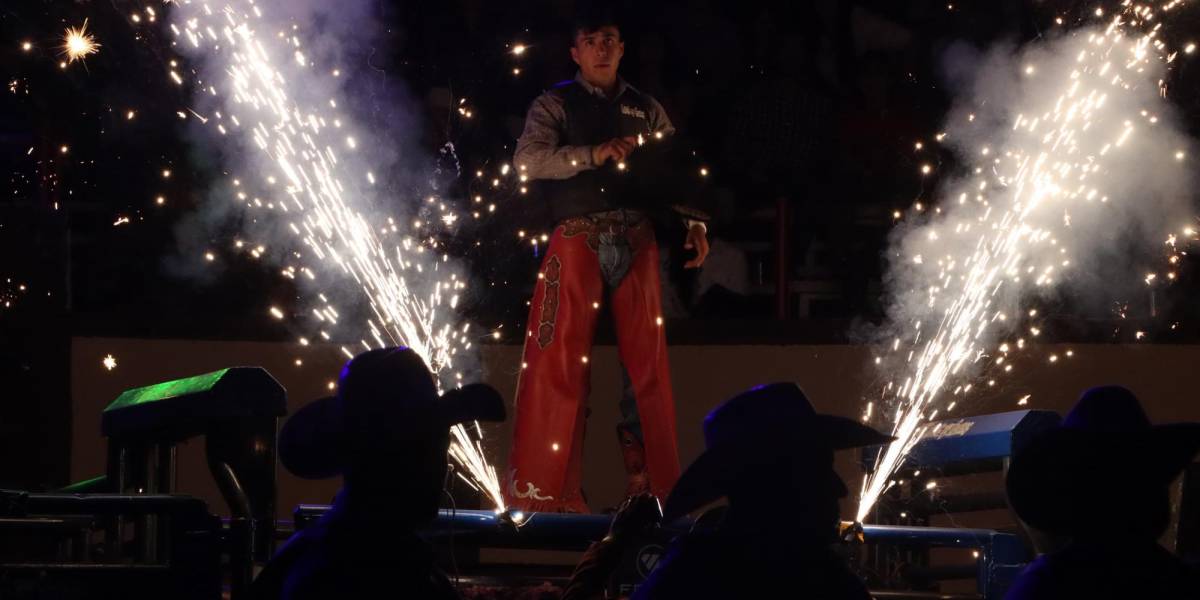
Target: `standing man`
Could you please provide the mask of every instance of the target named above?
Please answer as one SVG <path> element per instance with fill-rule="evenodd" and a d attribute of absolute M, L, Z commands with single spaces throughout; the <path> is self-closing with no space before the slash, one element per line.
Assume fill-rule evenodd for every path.
<path fill-rule="evenodd" d="M 516 419 L 506 492 L 509 505 L 528 511 L 589 512 L 581 492 L 583 444 L 589 387 L 589 357 L 600 307 L 609 305 L 615 323 L 620 357 L 636 402 L 618 428 L 628 479 L 627 493 L 650 492 L 664 499 L 679 476 L 674 404 L 660 302 L 659 255 L 651 216 L 674 214 L 663 225 L 688 228 L 685 247 L 697 251 L 685 267 L 700 267 L 708 251 L 704 213 L 635 191 L 634 177 L 661 175 L 648 169 L 638 174 L 637 154 L 654 154 L 639 144 L 664 146 L 675 130 L 659 102 L 628 85 L 617 73 L 625 49 L 616 20 L 609 14 L 576 20 L 570 53 L 579 70 L 574 80 L 557 85 L 534 100 L 516 148 L 515 162 L 523 175 L 540 182 L 542 194 L 556 223 L 534 290 L 516 399 Z"/>

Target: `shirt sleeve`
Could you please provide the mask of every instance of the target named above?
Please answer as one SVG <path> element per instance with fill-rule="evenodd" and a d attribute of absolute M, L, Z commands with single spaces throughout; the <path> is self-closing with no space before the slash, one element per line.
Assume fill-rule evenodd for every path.
<path fill-rule="evenodd" d="M 561 97 L 548 93 L 538 97 L 529 109 L 522 134 L 517 142 L 514 159 L 519 172 L 531 179 L 567 179 L 585 170 L 593 169 L 591 146 L 569 146 L 559 144 L 566 117 L 564 103 Z"/>
<path fill-rule="evenodd" d="M 660 132 L 664 135 L 671 135 L 677 132 L 675 128 L 664 108 L 655 98 L 648 96 L 650 113 L 648 117 L 652 132 Z"/>

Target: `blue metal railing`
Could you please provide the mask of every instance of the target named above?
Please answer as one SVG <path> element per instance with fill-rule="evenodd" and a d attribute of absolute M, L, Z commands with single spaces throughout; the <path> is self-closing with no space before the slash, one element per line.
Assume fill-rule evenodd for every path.
<path fill-rule="evenodd" d="M 486 510 L 442 510 L 424 533 L 433 538 L 453 535 L 461 541 L 463 536 L 482 547 L 537 549 L 581 550 L 607 534 L 612 516 L 599 514 L 523 513 L 516 511 L 498 513 Z M 1016 535 L 984 529 L 873 525 L 862 525 L 863 543 L 870 544 L 932 548 L 936 547 L 974 549 L 978 551 L 976 582 L 978 593 L 987 600 L 999 600 L 1028 559 L 1025 547 Z M 297 529 L 323 514 L 330 507 L 322 505 L 300 505 L 296 511 Z M 691 520 L 683 519 L 666 527 L 683 533 L 691 528 Z"/>

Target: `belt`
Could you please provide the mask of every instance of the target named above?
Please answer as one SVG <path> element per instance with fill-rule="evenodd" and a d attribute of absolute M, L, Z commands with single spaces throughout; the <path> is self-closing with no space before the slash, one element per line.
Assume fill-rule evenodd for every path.
<path fill-rule="evenodd" d="M 639 211 L 627 209 L 616 209 L 616 210 L 593 213 L 583 216 L 564 219 L 559 225 L 563 230 L 563 236 L 569 238 L 581 234 L 586 235 L 588 246 L 596 251 L 605 235 L 620 238 L 636 251 L 648 243 L 652 243 L 654 238 L 653 228 L 650 219 Z"/>
<path fill-rule="evenodd" d="M 622 235 L 631 230 L 639 228 L 648 222 L 647 218 L 641 211 L 626 209 L 616 209 L 616 210 L 597 212 L 583 216 L 564 219 L 561 224 L 565 226 L 570 230 L 586 230 L 590 233 L 599 234 L 605 233 L 616 235 Z"/>

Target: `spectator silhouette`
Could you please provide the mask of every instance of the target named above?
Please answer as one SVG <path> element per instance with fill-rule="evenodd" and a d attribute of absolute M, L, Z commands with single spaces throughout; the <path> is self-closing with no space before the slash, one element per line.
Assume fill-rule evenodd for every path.
<path fill-rule="evenodd" d="M 591 544 L 576 567 L 561 596 L 561 600 L 601 600 L 605 598 L 609 581 L 616 572 L 625 553 L 661 524 L 662 514 L 659 500 L 650 493 L 640 493 L 626 498 L 616 511 L 608 533 L 603 539 Z"/>
<path fill-rule="evenodd" d="M 839 517 L 838 502 L 848 491 L 833 467 L 834 450 L 885 443 L 891 438 L 851 419 L 817 414 L 800 388 L 791 383 L 779 383 L 752 388 L 710 411 L 703 424 L 707 450 L 685 471 L 666 502 L 664 524 L 726 496 L 730 505 L 722 522 L 710 532 L 695 531 L 675 539 L 661 563 L 634 595 L 634 599 L 759 598 L 787 596 L 837 600 L 870 598 L 865 586 L 831 550 L 837 536 Z"/>
<path fill-rule="evenodd" d="M 285 467 L 298 476 L 317 480 L 342 474 L 345 482 L 330 511 L 317 522 L 292 537 L 267 566 L 254 585 L 256 597 L 294 600 L 312 598 L 374 598 L 389 591 L 407 598 L 436 599 L 460 597 L 448 579 L 434 563 L 433 551 L 415 531 L 435 519 L 446 476 L 450 426 L 472 420 L 502 421 L 505 413 L 502 399 L 494 389 L 484 384 L 469 385 L 438 396 L 433 376 L 421 358 L 408 347 L 367 351 L 348 362 L 341 372 L 337 396 L 313 402 L 288 419 L 281 432 L 278 452 Z"/>
<path fill-rule="evenodd" d="M 1009 600 L 1068 599 L 1199 598 L 1200 592 L 1181 561 L 1156 542 L 1169 525 L 1169 484 L 1192 460 L 1200 448 L 1200 423 L 1151 425 L 1136 397 L 1124 387 L 1108 386 L 1089 389 L 1057 428 L 1038 438 L 1013 458 L 1006 483 L 1010 503 L 1018 516 L 1033 529 L 1070 537 L 1070 542 L 1060 550 L 1040 556 L 1024 570 L 1006 596 Z"/>

